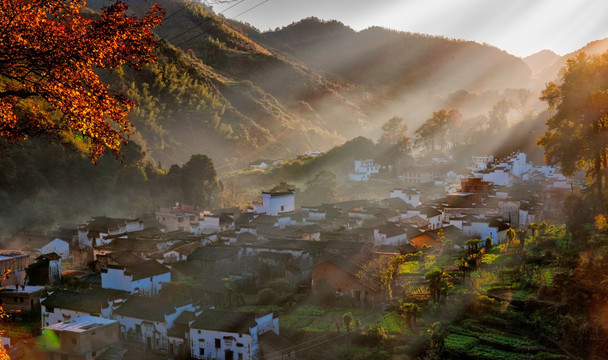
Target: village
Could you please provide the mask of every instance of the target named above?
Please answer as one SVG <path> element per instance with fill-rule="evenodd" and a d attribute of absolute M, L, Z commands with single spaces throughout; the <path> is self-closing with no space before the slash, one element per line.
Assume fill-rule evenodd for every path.
<path fill-rule="evenodd" d="M 450 159 L 438 158 L 398 174 L 395 189 L 374 199 L 356 199 L 340 202 L 295 206 L 296 190 L 262 192 L 261 199 L 247 208 L 203 209 L 179 203 L 157 209 L 153 215 L 129 219 L 98 216 L 83 224 L 61 226 L 45 234 L 16 233 L 2 242 L 0 293 L 1 304 L 11 323 L 29 323 L 43 334 L 36 340 L 5 337 L 1 340 L 13 360 L 44 348 L 48 359 L 122 359 L 133 352 L 151 359 L 305 359 L 307 346 L 300 346 L 282 331 L 291 309 L 328 301 L 358 310 L 357 328 L 373 324 L 373 315 L 392 307 L 391 287 L 378 284 L 370 266 L 377 259 L 467 248 L 475 238 L 489 247 L 507 243 L 509 230 L 520 230 L 547 219 L 560 219 L 562 201 L 578 185 L 551 166 L 533 166 L 520 151 L 500 160 L 490 156 L 473 156 L 467 168 L 455 169 Z M 382 168 L 371 159 L 356 160 L 348 181 L 373 183 Z M 418 290 L 409 300 L 432 298 L 427 278 L 413 272 L 408 279 Z M 459 268 L 448 264 L 442 270 L 458 272 Z M 334 321 L 338 332 L 342 331 L 342 319 Z"/>

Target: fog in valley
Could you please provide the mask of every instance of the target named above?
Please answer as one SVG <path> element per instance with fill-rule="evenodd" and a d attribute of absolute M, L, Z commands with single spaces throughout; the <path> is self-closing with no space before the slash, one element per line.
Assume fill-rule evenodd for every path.
<path fill-rule="evenodd" d="M 341 22 L 311 16 L 275 29 L 260 30 L 239 17 L 267 3 L 262 1 L 235 16 L 228 11 L 243 1 L 158 0 L 161 10 L 146 1 L 91 0 L 84 4 L 29 5 L 22 0 L 0 5 L 0 88 L 0 278 L 0 302 L 7 313 L 0 326 L 12 343 L 8 354 L 15 359 L 50 357 L 200 359 L 600 359 L 608 357 L 605 312 L 608 253 L 608 208 L 606 204 L 608 39 L 598 39 L 563 57 L 548 49 L 522 58 L 489 44 L 372 26 L 358 31 Z M 37 18 L 27 26 L 22 14 Z"/>

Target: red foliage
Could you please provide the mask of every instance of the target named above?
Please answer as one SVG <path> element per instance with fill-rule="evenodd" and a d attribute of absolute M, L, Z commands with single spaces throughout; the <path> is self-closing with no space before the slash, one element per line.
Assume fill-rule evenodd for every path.
<path fill-rule="evenodd" d="M 123 65 L 138 68 L 141 63 L 156 60 L 153 53 L 156 43 L 152 29 L 160 25 L 165 12 L 157 5 L 152 6 L 147 15 L 140 19 L 126 14 L 128 6 L 121 0 L 104 9 L 100 15 L 86 13 L 84 0 L 65 1 L 61 0 L 0 0 L 0 139 L 10 143 L 21 141 L 29 135 L 47 134 L 63 140 L 76 142 L 83 140 L 90 157 L 94 162 L 107 149 L 112 151 L 115 156 L 119 155 L 121 146 L 132 132 L 127 116 L 130 108 L 134 103 L 122 94 L 110 92 L 108 85 L 101 81 L 96 71 L 100 69 L 111 70 Z"/>

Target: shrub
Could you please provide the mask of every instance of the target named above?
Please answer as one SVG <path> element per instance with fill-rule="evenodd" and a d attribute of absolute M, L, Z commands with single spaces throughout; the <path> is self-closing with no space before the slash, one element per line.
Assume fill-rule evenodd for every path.
<path fill-rule="evenodd" d="M 273 289 L 269 288 L 263 288 L 258 294 L 258 303 L 261 305 L 267 305 L 274 304 L 278 299 L 278 295 Z"/>

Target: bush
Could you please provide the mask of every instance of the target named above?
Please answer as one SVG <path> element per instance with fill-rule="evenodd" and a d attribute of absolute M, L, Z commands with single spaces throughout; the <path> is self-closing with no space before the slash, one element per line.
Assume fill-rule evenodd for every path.
<path fill-rule="evenodd" d="M 289 283 L 283 278 L 277 278 L 273 280 L 271 280 L 266 282 L 264 286 L 265 288 L 269 288 L 280 294 L 282 293 L 286 293 L 290 292 L 290 290 Z"/>
<path fill-rule="evenodd" d="M 278 299 L 278 295 L 273 289 L 269 288 L 263 288 L 258 294 L 258 303 L 261 305 L 267 305 L 274 304 Z"/>

